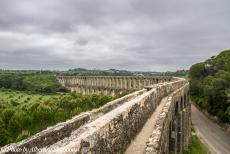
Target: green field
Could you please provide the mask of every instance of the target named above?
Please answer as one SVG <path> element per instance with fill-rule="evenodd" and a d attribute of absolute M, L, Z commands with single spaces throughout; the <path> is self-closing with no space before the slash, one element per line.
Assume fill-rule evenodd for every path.
<path fill-rule="evenodd" d="M 57 95 L 47 95 L 28 93 L 19 91 L 15 91 L 7 89 L 1 88 L 0 91 L 0 99 L 1 105 L 3 101 L 5 103 L 3 104 L 13 105 L 11 106 L 16 106 L 20 104 L 27 103 L 39 102 L 46 101 L 52 98 L 57 98 L 61 96 Z"/>
<path fill-rule="evenodd" d="M 78 114 L 84 111 L 92 110 L 101 106 L 112 100 L 124 95 L 111 96 L 107 95 L 83 95 L 79 93 L 68 93 L 64 95 L 50 94 L 36 94 L 24 91 L 15 91 L 7 89 L 1 88 L 0 91 L 0 147 L 10 143 L 19 141 L 32 135 L 42 130 L 59 122 L 65 121 Z"/>

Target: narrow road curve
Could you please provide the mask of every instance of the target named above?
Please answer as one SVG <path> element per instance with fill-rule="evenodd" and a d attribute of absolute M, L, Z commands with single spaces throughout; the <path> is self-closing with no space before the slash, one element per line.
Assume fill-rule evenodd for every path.
<path fill-rule="evenodd" d="M 209 119 L 200 111 L 193 105 L 192 106 L 192 122 L 194 125 L 195 130 L 197 134 L 208 148 L 212 154 L 230 154 L 230 133 L 228 132 L 226 132 L 222 129 L 217 124 L 213 122 Z"/>

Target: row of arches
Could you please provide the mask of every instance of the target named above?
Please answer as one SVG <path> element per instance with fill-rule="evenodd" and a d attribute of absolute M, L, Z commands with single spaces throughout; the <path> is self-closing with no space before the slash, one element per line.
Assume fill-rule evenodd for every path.
<path fill-rule="evenodd" d="M 191 123 L 191 108 L 189 96 L 189 90 L 187 89 L 186 88 L 182 94 L 176 97 L 173 102 L 173 108 L 170 120 L 168 124 L 167 131 L 164 138 L 166 144 L 164 146 L 162 153 L 169 154 L 167 153 L 172 153 L 179 154 L 183 153 L 184 148 L 188 146 L 190 133 Z"/>
<path fill-rule="evenodd" d="M 73 88 L 79 86 L 83 86 L 88 87 L 86 86 L 97 87 L 105 87 L 103 88 L 111 87 L 115 89 L 140 89 L 146 86 L 147 86 L 163 82 L 168 82 L 172 80 L 170 77 L 69 77 L 65 76 L 67 77 L 59 77 L 57 78 L 60 83 L 66 87 L 71 87 Z"/>
<path fill-rule="evenodd" d="M 80 86 L 78 87 L 68 87 L 71 91 L 75 91 L 83 94 L 105 94 L 114 95 L 118 93 L 121 93 L 126 90 L 122 89 L 115 89 L 111 88 L 95 87 L 88 87 Z"/>

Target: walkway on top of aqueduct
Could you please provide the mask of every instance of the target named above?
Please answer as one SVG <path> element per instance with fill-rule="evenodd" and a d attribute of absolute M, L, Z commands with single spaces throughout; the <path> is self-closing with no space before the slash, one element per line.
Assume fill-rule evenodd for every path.
<path fill-rule="evenodd" d="M 58 124 L 15 144 L 11 144 L 1 148 L 0 153 L 13 153 L 15 150 L 26 149 L 28 153 L 34 152 L 41 153 L 100 153 L 104 154 L 109 153 L 134 153 L 133 151 L 140 153 L 181 153 L 188 144 L 190 136 L 191 120 L 191 108 L 189 96 L 189 84 L 185 79 L 170 77 L 58 77 L 59 82 L 71 90 L 76 90 L 85 93 L 113 93 L 122 91 L 126 89 L 136 89 L 136 91 L 123 97 L 107 103 L 106 105 L 94 110 L 82 113 L 65 122 Z"/>

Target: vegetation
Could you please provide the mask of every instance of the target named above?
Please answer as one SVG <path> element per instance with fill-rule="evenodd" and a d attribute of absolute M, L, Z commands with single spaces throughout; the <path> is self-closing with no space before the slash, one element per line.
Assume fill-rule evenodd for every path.
<path fill-rule="evenodd" d="M 204 146 L 196 135 L 192 135 L 191 139 L 191 143 L 189 144 L 188 148 L 183 151 L 183 154 L 208 154 L 210 153 L 205 146 Z"/>
<path fill-rule="evenodd" d="M 112 100 L 125 95 L 133 91 L 134 90 L 127 91 L 121 94 L 117 94 L 116 96 L 100 95 L 83 95 L 79 93 L 71 93 L 56 80 L 56 76 L 67 75 L 77 75 L 84 76 L 88 75 L 93 76 L 99 76 L 103 75 L 114 76 L 122 76 L 143 75 L 150 76 L 162 75 L 162 74 L 147 72 L 128 72 L 130 71 L 112 69 L 108 70 L 88 70 L 79 68 L 66 71 L 49 71 L 27 70 L 0 70 L 0 147 L 13 142 L 17 142 L 30 136 L 52 125 L 69 119 L 73 116 L 85 111 L 97 108 Z M 186 70 L 182 72 L 176 72 L 179 74 L 186 74 Z M 172 72 L 164 74 L 165 75 L 173 75 Z"/>
<path fill-rule="evenodd" d="M 72 76 L 172 76 L 183 77 L 187 78 L 188 74 L 188 70 L 180 70 L 172 72 L 173 71 L 161 72 L 151 72 L 135 71 L 119 70 L 115 69 L 101 70 L 96 69 L 94 70 L 90 70 L 83 68 L 77 68 L 73 69 L 70 69 L 66 71 L 57 71 L 41 70 L 43 71 L 35 70 L 1 70 L 0 68 L 0 75 L 1 73 L 22 74 L 26 74 L 26 75 L 30 74 L 39 75 L 49 75 L 54 76 L 58 75 L 59 76 L 63 75 Z"/>
<path fill-rule="evenodd" d="M 186 70 L 178 70 L 174 72 L 166 71 L 168 72 L 160 72 L 152 73 L 152 75 L 159 76 L 169 76 L 180 77 L 187 78 L 188 76 L 188 71 Z"/>
<path fill-rule="evenodd" d="M 121 94 L 117 94 L 116 96 L 102 95 L 83 95 L 79 93 L 71 93 L 59 83 L 56 79 L 56 75 L 65 75 L 65 72 L 39 71 L 25 71 L 21 70 L 15 71 L 0 70 L 0 147 L 13 142 L 17 142 L 30 136 L 46 128 L 59 122 L 61 122 L 71 118 L 73 116 L 77 115 L 82 112 L 93 109 L 93 108 L 97 108 L 114 99 L 123 96 L 133 91 L 128 91 Z"/>
<path fill-rule="evenodd" d="M 214 57 L 214 56 L 204 62 L 198 63 L 192 66 L 189 71 L 190 77 L 191 92 L 192 98 L 200 107 L 207 110 L 210 114 L 218 117 L 222 122 L 226 122 L 226 123 L 230 122 L 230 50 L 228 50 L 221 52 L 218 56 Z"/>
<path fill-rule="evenodd" d="M 62 95 L 51 95 L 33 94 L 29 94 L 25 92 L 15 91 L 5 89 L 1 89 L 0 92 L 0 147 L 10 143 L 19 141 L 32 135 L 50 126 L 62 121 L 69 119 L 73 116 L 78 114 L 84 111 L 90 110 L 94 108 L 97 108 L 112 100 L 124 95 L 120 94 L 116 96 L 100 95 L 83 95 L 79 93 L 73 93 Z"/>
<path fill-rule="evenodd" d="M 63 87 L 62 86 L 56 79 L 57 78 L 53 75 L 47 74 L 40 74 L 32 73 L 28 74 L 24 73 L 14 73 L 10 72 L 12 73 L 0 73 L 0 88 L 5 88 L 14 90 L 27 91 L 28 91 L 36 93 L 50 93 L 63 92 L 67 92 L 67 89 Z"/>

